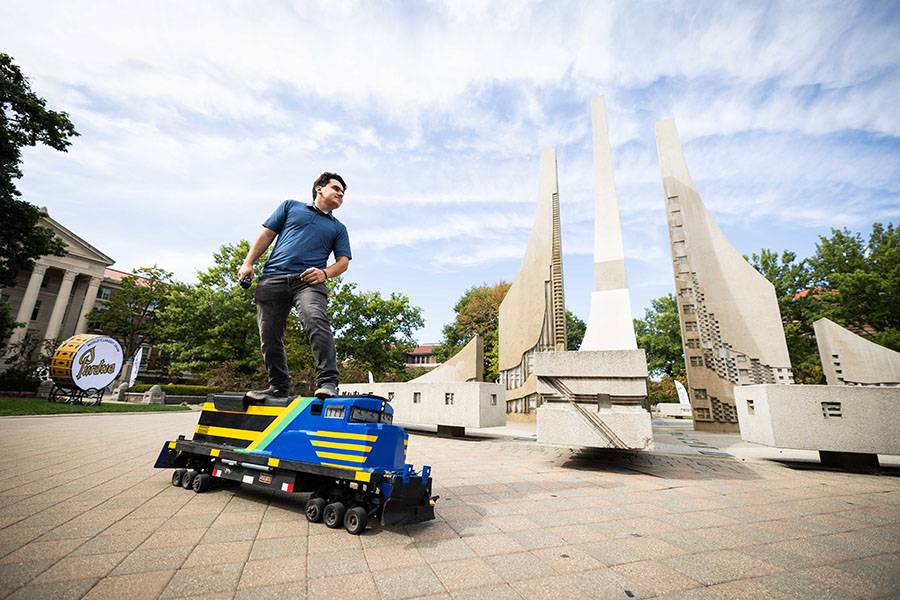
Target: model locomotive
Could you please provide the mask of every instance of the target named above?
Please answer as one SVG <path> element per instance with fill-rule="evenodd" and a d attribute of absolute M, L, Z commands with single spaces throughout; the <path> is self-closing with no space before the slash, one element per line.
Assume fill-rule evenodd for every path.
<path fill-rule="evenodd" d="M 433 519 L 435 498 L 431 496 L 430 467 L 424 465 L 418 474 L 406 461 L 408 434 L 400 427 L 392 424 L 393 409 L 386 400 L 377 396 L 340 396 L 323 399 L 305 397 L 257 402 L 240 393 L 213 394 L 204 405 L 192 441 L 181 436 L 175 441 L 166 442 L 155 464 L 156 468 L 175 468 L 171 482 L 202 494 L 215 484 L 252 484 L 288 492 L 311 492 L 305 513 L 310 522 L 324 521 L 331 529 L 343 525 L 349 533 L 360 534 L 365 528 L 369 518 L 376 518 L 385 526 L 416 523 Z"/>

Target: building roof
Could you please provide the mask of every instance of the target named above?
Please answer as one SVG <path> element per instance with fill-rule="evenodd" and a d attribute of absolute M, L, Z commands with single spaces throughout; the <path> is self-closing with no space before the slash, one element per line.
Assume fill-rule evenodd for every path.
<path fill-rule="evenodd" d="M 132 276 L 133 274 L 113 269 L 106 267 L 104 274 L 104 278 L 113 280 L 119 283 L 125 276 Z"/>
<path fill-rule="evenodd" d="M 433 348 L 439 344 L 426 344 L 422 345 L 416 347 L 406 354 L 433 354 Z"/>

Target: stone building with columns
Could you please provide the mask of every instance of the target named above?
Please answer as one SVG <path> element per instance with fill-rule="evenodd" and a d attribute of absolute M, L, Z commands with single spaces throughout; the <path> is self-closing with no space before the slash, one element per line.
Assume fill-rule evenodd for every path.
<path fill-rule="evenodd" d="M 118 281 L 126 274 L 109 269 L 114 260 L 51 218 L 42 217 L 39 224 L 52 230 L 66 243 L 66 254 L 62 256 L 43 256 L 36 260 L 31 271 L 18 273 L 17 284 L 13 287 L 0 290 L 0 301 L 10 303 L 10 313 L 18 322 L 27 323 L 25 327 L 15 328 L 8 342 L 10 347 L 24 340 L 26 336 L 46 340 L 63 340 L 76 334 L 92 332 L 86 315 L 94 309 L 98 301 L 108 299 L 113 290 L 119 287 Z"/>

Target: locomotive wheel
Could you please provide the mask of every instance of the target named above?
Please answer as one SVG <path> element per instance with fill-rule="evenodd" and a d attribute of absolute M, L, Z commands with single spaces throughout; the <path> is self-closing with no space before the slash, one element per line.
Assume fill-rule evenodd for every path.
<path fill-rule="evenodd" d="M 204 493 L 210 489 L 211 478 L 209 474 L 204 473 L 200 473 L 195 476 L 192 483 L 192 487 L 195 493 Z"/>
<path fill-rule="evenodd" d="M 361 506 L 357 506 L 348 510 L 345 515 L 343 521 L 345 529 L 351 534 L 356 535 L 361 534 L 365 529 L 367 524 L 368 516 L 366 509 Z"/>
<path fill-rule="evenodd" d="M 176 469 L 172 475 L 172 486 L 180 486 L 181 484 L 182 478 L 187 470 L 181 469 Z"/>
<path fill-rule="evenodd" d="M 306 515 L 309 522 L 320 522 L 323 517 L 323 513 L 326 506 L 326 501 L 322 498 L 311 498 L 306 505 Z"/>
<path fill-rule="evenodd" d="M 182 477 L 181 484 L 184 489 L 192 489 L 193 481 L 198 472 L 191 470 L 186 470 Z"/>
<path fill-rule="evenodd" d="M 333 529 L 341 526 L 343 522 L 346 509 L 344 505 L 340 502 L 333 502 L 325 507 L 323 517 L 326 526 Z"/>

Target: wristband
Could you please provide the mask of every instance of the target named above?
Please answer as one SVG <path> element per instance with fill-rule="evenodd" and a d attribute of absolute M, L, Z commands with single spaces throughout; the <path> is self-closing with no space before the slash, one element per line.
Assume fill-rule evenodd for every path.
<path fill-rule="evenodd" d="M 321 269 L 325 278 L 326 281 L 329 277 L 325 269 Z"/>

